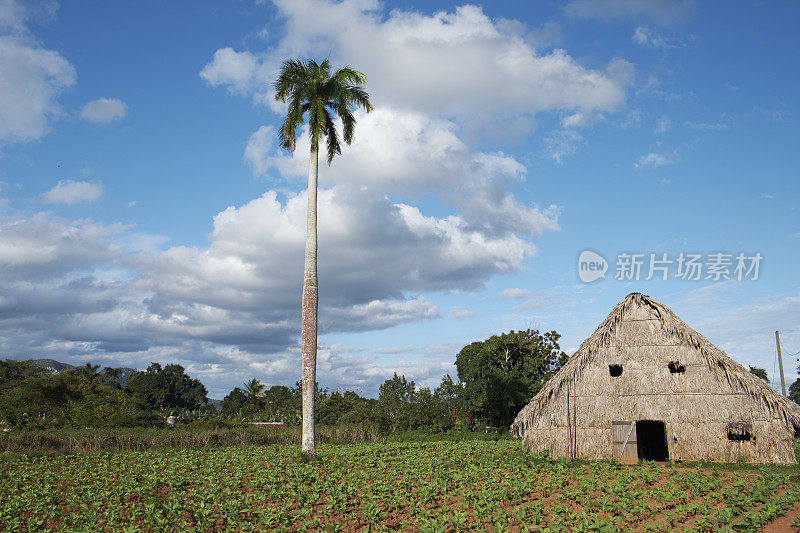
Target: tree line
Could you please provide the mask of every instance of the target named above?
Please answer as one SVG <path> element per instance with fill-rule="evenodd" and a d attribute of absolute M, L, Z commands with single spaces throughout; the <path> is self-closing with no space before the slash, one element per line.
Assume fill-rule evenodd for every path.
<path fill-rule="evenodd" d="M 167 415 L 177 415 L 180 421 L 207 424 L 231 424 L 255 421 L 280 421 L 289 426 L 300 426 L 302 418 L 302 384 L 266 386 L 255 377 L 229 392 L 217 407 L 212 405 L 202 382 L 189 376 L 181 365 L 152 363 L 147 369 L 130 374 L 122 385 L 119 369 L 89 364 L 52 375 L 33 363 L 8 359 L 0 362 L 0 418 L 5 427 L 25 428 L 76 427 L 128 427 L 162 425 Z M 456 356 L 457 378 L 445 375 L 436 387 L 419 387 L 414 381 L 396 373 L 380 385 L 377 398 L 364 397 L 351 390 L 328 390 L 315 387 L 315 421 L 324 426 L 357 425 L 376 427 L 385 432 L 416 430 L 430 432 L 508 427 L 518 412 L 568 359 L 558 345 L 559 333 L 527 330 L 506 333 L 464 346 Z M 800 404 L 800 378 L 789 389 L 791 399 Z M 764 369 L 751 366 L 749 371 L 767 381 L 768 377 Z"/>
<path fill-rule="evenodd" d="M 21 428 L 54 427 L 124 427 L 163 424 L 166 416 L 173 414 L 185 420 L 201 420 L 215 422 L 281 421 L 288 425 L 300 425 L 302 418 L 302 384 L 269 386 L 254 378 L 233 389 L 221 402 L 218 409 L 210 404 L 205 387 L 200 380 L 191 378 L 181 365 L 152 363 L 147 369 L 130 374 L 122 386 L 118 369 L 89 364 L 52 375 L 30 363 L 8 359 L 0 362 L 0 415 L 5 426 Z M 352 390 L 331 390 L 315 387 L 316 422 L 323 425 L 355 424 L 376 426 L 387 432 L 407 430 L 439 431 L 491 427 L 506 428 L 524 405 L 567 360 L 558 343 L 559 335 L 554 331 L 541 334 L 535 329 L 501 334 L 465 346 L 456 357 L 457 379 L 445 374 L 437 387 L 418 387 L 414 381 L 396 373 L 380 385 L 377 398 L 362 397 Z"/>

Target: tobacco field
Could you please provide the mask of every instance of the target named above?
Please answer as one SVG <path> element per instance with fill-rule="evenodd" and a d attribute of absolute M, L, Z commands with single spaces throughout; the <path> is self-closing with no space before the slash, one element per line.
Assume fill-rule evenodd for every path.
<path fill-rule="evenodd" d="M 438 532 L 473 530 L 490 531 L 756 531 L 794 507 L 800 498 L 800 479 L 795 468 L 719 468 L 712 465 L 685 466 L 653 463 L 624 467 L 612 461 L 570 462 L 522 451 L 519 441 L 468 442 L 378 443 L 320 446 L 316 463 L 302 462 L 296 446 L 275 446 L 68 455 L 34 458 L 5 458 L 0 465 L 0 529 L 7 531 L 215 531 L 306 530 L 341 531 L 386 530 Z"/>

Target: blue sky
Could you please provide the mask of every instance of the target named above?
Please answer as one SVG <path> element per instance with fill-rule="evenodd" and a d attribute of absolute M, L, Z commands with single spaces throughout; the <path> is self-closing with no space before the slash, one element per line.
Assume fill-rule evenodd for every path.
<path fill-rule="evenodd" d="M 558 330 L 569 354 L 629 292 L 642 292 L 660 300 L 740 363 L 765 367 L 776 381 L 774 330 L 782 330 L 787 375 L 794 381 L 800 344 L 800 239 L 797 68 L 799 6 L 792 2 L 698 2 L 679 0 L 453 3 L 301 0 L 172 2 L 149 9 L 129 3 L 0 2 L 0 355 L 16 358 L 51 357 L 67 362 L 144 368 L 152 361 L 181 363 L 218 398 L 253 376 L 269 384 L 293 384 L 299 377 L 299 316 L 308 142 L 302 139 L 293 155 L 278 149 L 275 132 L 284 110 L 270 90 L 282 59 L 329 58 L 335 66 L 349 64 L 366 74 L 375 112 L 359 116 L 355 140 L 331 166 L 320 165 L 320 345 L 317 377 L 323 386 L 349 388 L 371 396 L 395 370 L 424 386 L 436 386 L 464 345 L 512 329 Z M 692 280 L 676 277 L 678 256 L 698 253 L 705 269 L 717 252 L 729 257 L 728 277 Z M 606 277 L 587 283 L 578 276 L 578 257 L 584 249 L 598 253 L 607 263 Z M 638 279 L 615 279 L 620 255 L 641 254 L 644 269 Z M 668 260 L 668 279 L 646 279 L 651 254 Z M 761 258 L 758 272 L 735 279 L 738 255 Z"/>

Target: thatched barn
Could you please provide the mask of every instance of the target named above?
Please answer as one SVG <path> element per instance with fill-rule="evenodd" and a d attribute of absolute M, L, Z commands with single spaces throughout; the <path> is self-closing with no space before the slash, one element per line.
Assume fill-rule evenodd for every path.
<path fill-rule="evenodd" d="M 796 463 L 792 440 L 800 434 L 800 407 L 778 393 L 691 328 L 664 305 L 642 294 L 632 293 L 616 307 L 568 361 L 517 416 L 510 430 L 532 451 L 550 450 L 553 455 L 571 458 L 593 459 L 613 457 L 623 462 L 634 462 L 640 459 L 656 460 L 773 463 Z"/>

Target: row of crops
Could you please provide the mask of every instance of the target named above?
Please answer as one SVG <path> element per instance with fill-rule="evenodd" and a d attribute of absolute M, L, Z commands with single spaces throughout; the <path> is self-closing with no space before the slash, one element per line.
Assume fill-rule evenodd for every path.
<path fill-rule="evenodd" d="M 573 463 L 525 453 L 515 441 L 361 444 L 320 447 L 320 461 L 303 463 L 295 446 L 278 446 L 106 454 L 81 454 L 44 458 L 6 459 L 0 472 L 0 526 L 9 531 L 251 531 L 268 529 L 345 531 L 394 529 L 436 532 L 471 530 L 518 531 L 583 531 L 756 530 L 787 512 L 800 498 L 800 484 L 774 467 L 727 471 L 705 466 L 687 468 L 653 463 L 623 467 L 612 461 Z"/>

